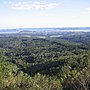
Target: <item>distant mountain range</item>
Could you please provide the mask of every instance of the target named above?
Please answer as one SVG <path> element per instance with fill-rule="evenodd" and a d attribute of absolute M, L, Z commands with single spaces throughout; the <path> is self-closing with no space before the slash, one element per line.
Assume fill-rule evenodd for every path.
<path fill-rule="evenodd" d="M 41 32 L 45 32 L 58 31 L 90 31 L 90 27 L 64 27 L 60 28 L 25 28 L 11 29 L 0 29 L 0 34 L 7 33 L 32 33 Z"/>

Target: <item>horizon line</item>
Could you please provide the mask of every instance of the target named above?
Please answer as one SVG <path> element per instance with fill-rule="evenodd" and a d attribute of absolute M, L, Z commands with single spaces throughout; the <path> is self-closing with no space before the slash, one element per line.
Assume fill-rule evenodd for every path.
<path fill-rule="evenodd" d="M 26 27 L 20 28 L 22 27 L 10 28 L 0 28 L 0 30 L 4 29 L 3 30 L 5 29 L 9 30 L 7 29 L 43 29 L 44 28 L 49 29 L 52 28 L 50 29 L 54 28 L 59 29 L 57 28 L 64 29 L 76 29 L 74 28 L 78 29 L 82 29 L 85 28 L 86 29 L 90 29 L 90 25 L 89 27 L 85 27 L 79 26 L 81 27 Z"/>

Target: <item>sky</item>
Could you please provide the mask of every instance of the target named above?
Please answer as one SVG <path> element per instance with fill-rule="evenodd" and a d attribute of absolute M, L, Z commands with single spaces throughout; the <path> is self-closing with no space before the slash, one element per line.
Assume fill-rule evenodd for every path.
<path fill-rule="evenodd" d="M 35 28 L 52 27 L 90 27 L 90 0 L 0 0 L 0 28 Z"/>

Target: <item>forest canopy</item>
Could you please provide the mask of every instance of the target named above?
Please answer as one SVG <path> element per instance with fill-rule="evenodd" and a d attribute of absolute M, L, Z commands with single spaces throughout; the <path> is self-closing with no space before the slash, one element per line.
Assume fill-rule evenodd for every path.
<path fill-rule="evenodd" d="M 89 33 L 77 34 L 75 32 L 71 33 L 67 32 L 68 33 L 64 33 L 62 37 L 52 37 L 46 36 L 45 38 L 35 37 L 30 37 L 19 35 L 16 36 L 12 35 L 6 35 L 6 37 L 2 35 L 0 35 L 0 90 L 90 90 L 90 33 Z"/>

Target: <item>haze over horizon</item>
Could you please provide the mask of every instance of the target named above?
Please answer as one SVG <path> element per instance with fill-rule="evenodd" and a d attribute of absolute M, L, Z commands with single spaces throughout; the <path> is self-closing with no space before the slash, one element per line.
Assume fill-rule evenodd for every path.
<path fill-rule="evenodd" d="M 0 29 L 13 28 L 33 28 L 54 27 L 90 27 L 90 0 L 48 0 L 50 1 L 46 0 L 0 0 Z"/>

